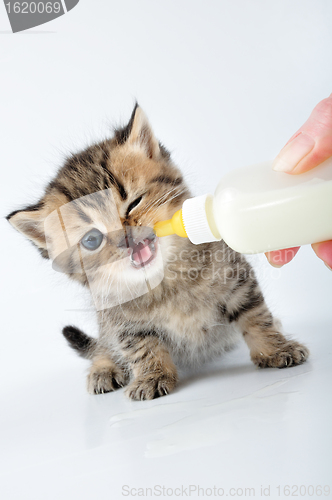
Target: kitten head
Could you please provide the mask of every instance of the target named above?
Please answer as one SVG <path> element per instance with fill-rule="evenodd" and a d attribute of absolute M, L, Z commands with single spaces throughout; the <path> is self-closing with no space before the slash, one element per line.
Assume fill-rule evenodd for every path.
<path fill-rule="evenodd" d="M 128 125 L 115 131 L 113 138 L 92 146 L 68 159 L 47 187 L 43 196 L 38 203 L 12 213 L 7 218 L 12 225 L 29 239 L 40 251 L 43 257 L 52 259 L 54 268 L 89 286 L 94 296 L 102 297 L 102 308 L 129 300 L 144 293 L 162 280 L 162 256 L 164 247 L 164 260 L 166 243 L 157 241 L 152 228 L 157 221 L 168 219 L 181 207 L 183 202 L 190 194 L 179 171 L 173 163 L 167 150 L 158 142 L 142 109 L 136 104 Z"/>

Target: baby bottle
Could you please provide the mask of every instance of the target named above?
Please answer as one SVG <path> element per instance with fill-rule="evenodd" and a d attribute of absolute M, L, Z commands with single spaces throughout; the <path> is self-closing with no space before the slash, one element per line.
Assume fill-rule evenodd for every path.
<path fill-rule="evenodd" d="M 218 185 L 214 195 L 207 194 L 189 199 L 184 202 L 182 209 L 175 213 L 171 220 L 158 222 L 154 228 L 157 236 L 166 236 L 174 233 L 183 237 L 188 237 L 193 244 L 216 241 L 223 239 L 231 248 L 240 253 L 251 254 L 293 247 L 332 239 L 332 157 L 315 168 L 302 174 L 296 175 L 273 171 L 272 162 L 266 162 L 236 170 L 225 175 Z"/>

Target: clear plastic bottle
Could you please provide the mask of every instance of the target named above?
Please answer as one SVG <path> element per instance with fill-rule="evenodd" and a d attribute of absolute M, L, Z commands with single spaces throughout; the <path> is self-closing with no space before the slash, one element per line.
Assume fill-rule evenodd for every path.
<path fill-rule="evenodd" d="M 208 194 L 186 200 L 181 210 L 175 213 L 171 220 L 159 222 L 154 227 L 157 236 L 165 236 L 171 234 L 187 237 L 195 244 L 223 239 L 230 247 L 241 253 L 251 254 L 293 247 L 332 239 L 332 157 L 317 167 L 303 174 L 293 175 L 272 170 L 272 162 L 266 162 L 236 170 L 225 175 L 219 184 L 213 196 Z"/>

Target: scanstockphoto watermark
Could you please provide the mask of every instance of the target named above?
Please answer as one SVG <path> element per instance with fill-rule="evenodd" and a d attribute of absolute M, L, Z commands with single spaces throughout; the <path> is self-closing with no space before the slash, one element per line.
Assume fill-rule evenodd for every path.
<path fill-rule="evenodd" d="M 15 33 L 47 23 L 65 14 L 76 6 L 79 2 L 79 0 L 40 0 L 30 1 L 4 0 L 7 14 L 13 33 Z"/>
<path fill-rule="evenodd" d="M 183 485 L 176 487 L 170 487 L 163 485 L 155 485 L 152 487 L 132 487 L 128 485 L 123 485 L 121 492 L 123 497 L 174 497 L 199 497 L 203 498 L 210 497 L 215 498 L 227 496 L 240 497 L 238 496 L 249 497 L 255 497 L 255 488 L 234 488 L 226 489 L 217 486 L 207 487 L 202 487 L 198 485 Z"/>
<path fill-rule="evenodd" d="M 281 498 L 292 497 L 313 498 L 330 497 L 331 489 L 329 485 L 296 484 L 290 485 L 264 485 L 262 484 L 258 487 L 234 487 L 226 488 L 214 485 L 210 487 L 203 487 L 199 485 L 182 485 L 175 487 L 170 487 L 163 485 L 155 485 L 151 487 L 133 487 L 129 485 L 123 485 L 121 491 L 122 497 L 134 498 L 137 497 L 147 498 L 151 497 L 172 498 L 191 498 L 219 498 L 223 497 L 240 498 Z"/>
<path fill-rule="evenodd" d="M 175 246 L 170 248 L 164 261 L 165 273 L 169 279 L 173 279 L 184 278 L 190 281 L 217 281 L 225 284 L 231 281 L 238 280 L 245 281 L 257 278 L 261 279 L 267 277 L 271 279 L 279 279 L 281 275 L 281 269 L 271 266 L 261 266 L 257 268 L 248 265 L 237 253 L 227 246 L 220 243 L 217 248 L 212 249 L 208 248 L 200 248 L 184 249 L 179 252 Z"/>

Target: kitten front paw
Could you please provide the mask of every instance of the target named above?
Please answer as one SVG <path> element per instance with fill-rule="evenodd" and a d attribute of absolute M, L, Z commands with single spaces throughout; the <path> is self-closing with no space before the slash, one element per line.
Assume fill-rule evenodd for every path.
<path fill-rule="evenodd" d="M 105 368 L 101 369 L 96 368 L 92 368 L 87 378 L 87 389 L 90 394 L 102 394 L 106 393 L 111 392 L 126 385 L 126 379 L 125 375 L 123 371 L 119 369 L 115 369 Z"/>
<path fill-rule="evenodd" d="M 306 361 L 309 355 L 309 349 L 303 345 L 295 341 L 288 341 L 280 348 L 274 353 L 270 355 L 264 355 L 264 353 L 259 353 L 252 356 L 252 361 L 258 366 L 262 368 L 269 367 L 284 368 L 301 364 Z"/>
<path fill-rule="evenodd" d="M 157 376 L 151 375 L 134 379 L 132 383 L 128 387 L 124 393 L 131 399 L 136 400 L 151 400 L 169 394 L 174 388 L 176 384 L 177 380 L 176 376 L 172 375 L 165 374 Z"/>

